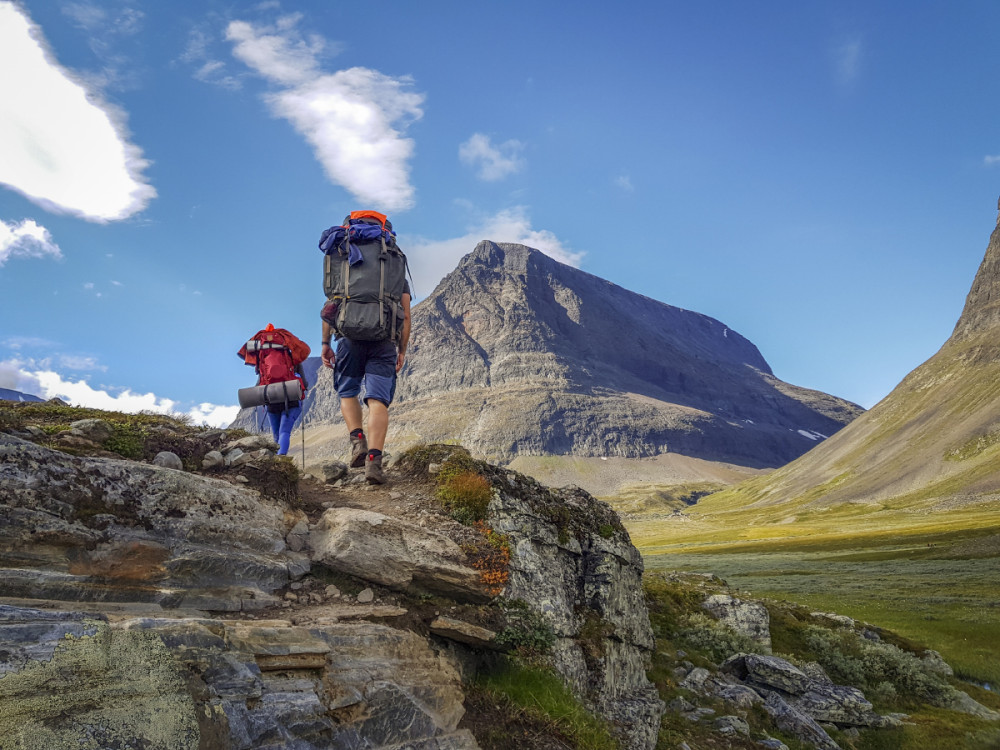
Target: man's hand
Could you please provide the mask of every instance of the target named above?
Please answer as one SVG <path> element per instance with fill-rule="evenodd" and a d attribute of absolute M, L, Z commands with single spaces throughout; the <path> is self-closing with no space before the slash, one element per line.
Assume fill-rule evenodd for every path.
<path fill-rule="evenodd" d="M 404 364 L 405 360 L 405 350 L 400 350 L 397 354 L 396 373 L 400 372 Z"/>
<path fill-rule="evenodd" d="M 322 342 L 321 361 L 325 367 L 332 369 L 335 361 L 335 355 L 331 345 L 327 342 Z"/>

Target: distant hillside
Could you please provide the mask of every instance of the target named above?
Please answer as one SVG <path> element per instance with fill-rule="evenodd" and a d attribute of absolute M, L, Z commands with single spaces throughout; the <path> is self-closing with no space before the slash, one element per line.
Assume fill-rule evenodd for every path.
<path fill-rule="evenodd" d="M 869 514 L 880 510 L 949 511 L 961 506 L 1000 499 L 1000 307 L 1000 226 L 994 231 L 954 332 L 934 356 L 910 373 L 884 400 L 834 436 L 798 460 L 774 472 L 704 500 L 697 512 L 752 510 L 763 517 L 781 518 L 852 503 Z"/>
<path fill-rule="evenodd" d="M 14 390 L 4 388 L 0 388 L 0 400 L 16 401 L 23 402 L 40 402 L 44 400 L 34 395 L 24 393 Z"/>
<path fill-rule="evenodd" d="M 792 460 L 857 416 L 861 408 L 829 395 L 793 386 L 778 380 L 755 346 L 728 326 L 709 317 L 658 302 L 571 267 L 526 246 L 483 241 L 414 310 L 413 339 L 393 409 L 390 440 L 397 446 L 415 442 L 459 442 L 478 454 L 504 463 L 517 457 L 555 455 L 589 457 L 645 458 L 668 453 L 747 467 L 775 467 Z M 318 449 L 328 439 L 338 453 L 344 442 L 332 380 L 323 372 L 312 394 L 305 420 Z"/>

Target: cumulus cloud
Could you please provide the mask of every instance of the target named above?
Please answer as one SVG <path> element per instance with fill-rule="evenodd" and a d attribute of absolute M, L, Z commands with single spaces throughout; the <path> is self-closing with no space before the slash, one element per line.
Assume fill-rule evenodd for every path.
<path fill-rule="evenodd" d="M 61 251 L 46 228 L 39 225 L 33 220 L 26 219 L 16 224 L 9 224 L 0 219 L 0 268 L 9 259 L 13 257 L 40 258 L 47 256 L 57 258 L 63 257 Z"/>
<path fill-rule="evenodd" d="M 42 33 L 14 2 L 0 0 L 0 70 L 7 71 L 0 78 L 0 182 L 51 212 L 72 214 L 94 222 L 121 220 L 142 210 L 157 193 L 141 174 L 148 164 L 139 148 L 128 141 L 124 114 L 102 100 L 97 89 L 82 83 L 57 62 L 44 41 Z"/>
<path fill-rule="evenodd" d="M 495 146 L 486 134 L 476 133 L 459 146 L 459 157 L 462 162 L 477 169 L 477 176 L 484 181 L 497 181 L 521 170 L 526 164 L 521 155 L 525 145 L 516 140 L 510 140 Z"/>
<path fill-rule="evenodd" d="M 0 361 L 0 387 L 8 388 L 39 397 L 46 400 L 57 397 L 75 406 L 134 413 L 145 411 L 170 415 L 190 417 L 195 424 L 205 424 L 216 427 L 227 427 L 240 411 L 238 406 L 218 405 L 203 403 L 195 405 L 184 405 L 167 398 L 158 397 L 152 393 L 139 394 L 125 388 L 94 388 L 84 380 L 65 379 L 61 374 L 50 369 L 32 370 L 26 369 L 27 363 L 19 360 Z"/>
<path fill-rule="evenodd" d="M 288 120 L 313 148 L 329 179 L 345 188 L 366 206 L 389 212 L 408 209 L 415 204 L 414 189 L 409 180 L 409 162 L 414 150 L 413 141 L 403 135 L 409 124 L 422 116 L 423 95 L 412 90 L 412 80 L 408 77 L 391 77 L 361 66 L 326 74 L 320 67 L 319 56 L 327 44 L 317 35 L 302 36 L 297 29 L 298 15 L 282 17 L 274 26 L 258 26 L 242 21 L 230 22 L 226 32 L 235 56 L 279 89 L 265 97 L 273 113 Z"/>
<path fill-rule="evenodd" d="M 400 242 L 409 258 L 414 278 L 414 296 L 418 299 L 426 297 L 446 274 L 453 270 L 461 258 L 472 251 L 481 240 L 521 244 L 534 248 L 565 264 L 578 267 L 585 253 L 571 251 L 551 231 L 533 229 L 525 207 L 515 207 L 478 220 L 465 235 L 451 239 L 435 240 L 418 238 Z"/>

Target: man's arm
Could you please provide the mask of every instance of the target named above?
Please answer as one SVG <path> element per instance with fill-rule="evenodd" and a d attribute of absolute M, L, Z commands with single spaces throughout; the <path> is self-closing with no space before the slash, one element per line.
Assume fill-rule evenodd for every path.
<path fill-rule="evenodd" d="M 403 325 L 399 345 L 396 367 L 397 374 L 402 369 L 405 359 L 406 350 L 409 342 L 411 327 L 410 302 L 410 295 L 404 292 L 401 297 L 401 302 L 404 314 Z"/>
<path fill-rule="evenodd" d="M 331 345 L 332 329 L 331 325 L 324 320 L 322 323 L 322 333 L 321 341 L 322 343 L 321 358 L 323 365 L 331 369 L 335 360 L 335 355 Z"/>

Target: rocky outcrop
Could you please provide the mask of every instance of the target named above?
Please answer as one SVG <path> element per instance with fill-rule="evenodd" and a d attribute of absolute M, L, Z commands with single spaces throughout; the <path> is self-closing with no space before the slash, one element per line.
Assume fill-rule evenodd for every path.
<path fill-rule="evenodd" d="M 105 616 L 0 606 L 0 702 L 0 747 L 49 748 L 76 747 L 143 747 L 152 750 L 195 750 L 206 747 L 257 750 L 334 747 L 384 749 L 415 747 L 431 750 L 477 750 L 478 744 L 468 731 L 458 729 L 464 697 L 458 665 L 415 634 L 380 625 L 349 623 L 302 629 L 286 621 L 239 622 L 201 617 L 132 618 L 110 622 Z"/>
<path fill-rule="evenodd" d="M 488 546 L 484 533 L 450 520 L 435 500 L 432 476 L 414 467 L 406 479 L 393 468 L 389 487 L 308 485 L 308 500 L 296 496 L 292 505 L 238 481 L 242 474 L 220 478 L 118 458 L 73 455 L 6 434 L 0 437 L 0 748 L 107 747 L 258 749 L 477 750 L 478 742 L 462 724 L 467 680 L 512 646 L 500 637 L 507 606 L 530 612 L 539 628 L 555 635 L 549 660 L 587 707 L 606 719 L 628 748 L 653 749 L 663 706 L 645 675 L 653 642 L 640 583 L 642 561 L 611 509 L 580 490 L 551 491 L 521 475 L 484 464 L 476 467 L 491 485 L 490 533 L 509 549 L 509 560 L 491 572 L 506 577 L 486 578 L 476 544 Z M 240 472 L 282 472 L 284 464 L 261 455 L 240 466 Z M 237 445 L 214 435 L 221 452 L 269 453 L 254 440 Z M 210 450 L 191 452 L 199 467 Z M 488 606 L 499 592 L 501 606 Z"/>
<path fill-rule="evenodd" d="M 551 490 L 518 473 L 497 471 L 494 475 L 494 499 L 489 507 L 493 527 L 511 538 L 510 580 L 504 595 L 527 602 L 547 617 L 557 636 L 554 651 L 556 667 L 576 692 L 622 728 L 626 748 L 654 748 L 664 704 L 644 673 L 654 642 L 642 590 L 643 561 L 612 509 L 578 488 Z"/>
<path fill-rule="evenodd" d="M 768 654 L 771 649 L 771 641 L 769 625 L 769 614 L 765 606 L 759 602 L 746 601 L 728 594 L 713 594 L 703 602 L 702 607 L 718 620 L 737 633 L 746 636 L 759 645 Z"/>
<path fill-rule="evenodd" d="M 0 596 L 83 601 L 132 601 L 219 611 L 253 611 L 275 603 L 274 592 L 309 571 L 310 559 L 287 549 L 284 538 L 295 519 L 284 505 L 263 498 L 258 492 L 216 479 L 122 459 L 76 457 L 0 433 L 0 564 L 5 570 L 0 579 Z"/>

